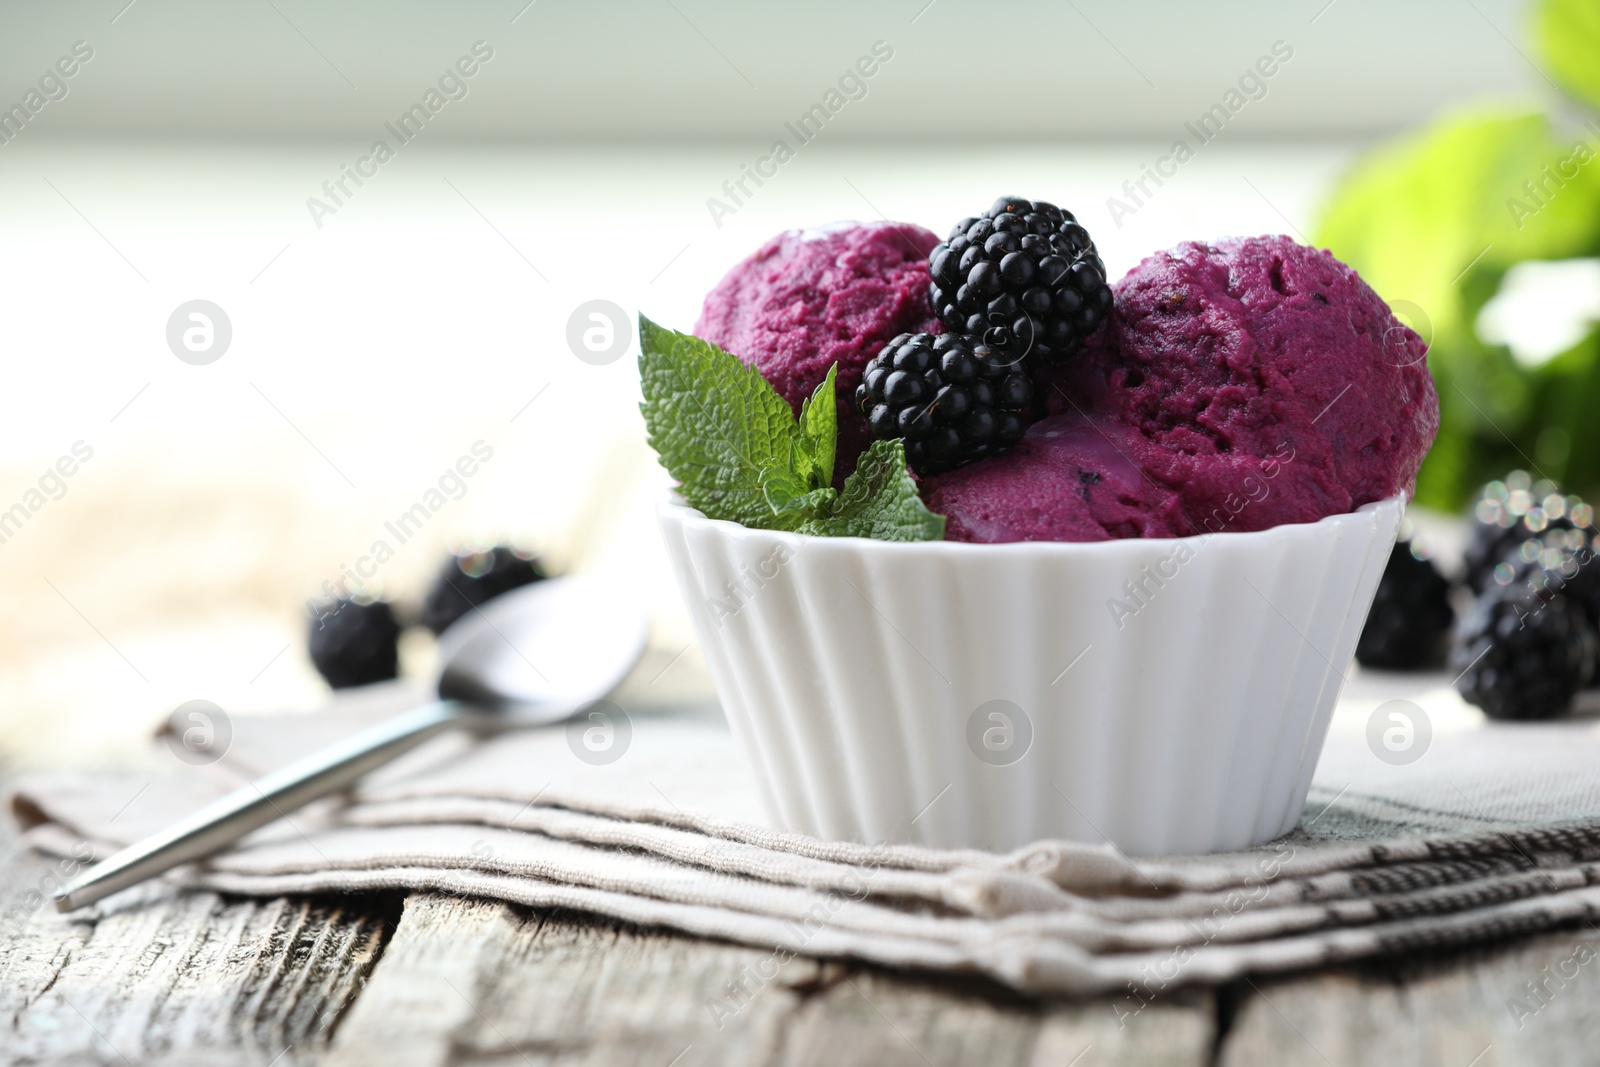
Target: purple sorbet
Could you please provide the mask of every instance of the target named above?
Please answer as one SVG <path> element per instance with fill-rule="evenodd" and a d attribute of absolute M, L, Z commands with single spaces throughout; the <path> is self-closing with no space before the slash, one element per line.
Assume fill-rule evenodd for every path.
<path fill-rule="evenodd" d="M 798 413 L 802 403 L 824 379 L 830 366 L 838 364 L 836 391 L 839 425 L 836 482 L 848 474 L 873 438 L 863 416 L 855 408 L 853 396 L 866 364 L 890 339 L 904 332 L 941 332 L 929 302 L 928 253 L 938 241 L 936 235 L 915 225 L 888 223 L 850 223 L 780 234 L 732 269 L 708 295 L 694 332 L 756 367 Z"/>

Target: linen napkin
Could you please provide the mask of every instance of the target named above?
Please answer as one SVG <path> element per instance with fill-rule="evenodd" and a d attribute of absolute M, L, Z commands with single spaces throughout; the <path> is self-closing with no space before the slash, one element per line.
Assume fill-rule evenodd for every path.
<path fill-rule="evenodd" d="M 1480 942 L 1596 917 L 1600 901 L 1600 726 L 1590 715 L 1545 724 L 1491 724 L 1458 700 L 1443 678 L 1357 675 L 1342 700 L 1299 828 L 1274 843 L 1234 853 L 1192 857 L 1129 858 L 1108 845 L 1042 841 L 1007 854 L 869 842 L 829 842 L 775 829 L 764 821 L 755 784 L 715 706 L 620 713 L 602 763 L 585 743 L 583 722 L 476 739 L 451 733 L 434 739 L 343 796 L 320 802 L 252 835 L 212 861 L 171 872 L 165 884 L 251 896 L 424 889 L 493 898 L 531 907 L 567 907 L 621 920 L 770 948 L 779 961 L 796 954 L 849 958 L 926 971 L 980 973 L 1029 993 L 1119 993 L 1118 1012 L 1133 1012 L 1168 988 L 1432 947 Z M 422 692 L 398 683 L 365 690 L 312 715 L 232 716 L 225 740 L 160 774 L 37 776 L 17 783 L 8 807 L 32 847 L 66 857 L 103 857 L 266 770 L 423 698 Z M 160 739 L 176 753 L 187 724 L 179 719 Z M 137 889 L 109 898 L 99 907 L 135 906 Z"/>

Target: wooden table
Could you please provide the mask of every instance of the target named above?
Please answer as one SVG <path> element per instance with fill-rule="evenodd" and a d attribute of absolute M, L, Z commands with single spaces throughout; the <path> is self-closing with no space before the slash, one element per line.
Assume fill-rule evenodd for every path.
<path fill-rule="evenodd" d="M 1592 1064 L 1600 1061 L 1600 931 L 1589 926 L 1470 953 L 1187 991 L 1159 999 L 1120 1025 L 1111 1000 L 1035 1000 L 980 980 L 936 979 L 835 962 L 795 959 L 766 983 L 752 977 L 769 952 L 563 913 L 436 895 L 256 900 L 151 890 L 94 921 L 72 920 L 30 895 L 47 883 L 48 862 L 23 850 L 7 828 L 0 837 L 0 1064 L 479 1065 L 628 1064 L 681 1067 L 704 1064 L 937 1065 L 1312 1065 L 1372 1063 L 1401 1067 Z M 708 1004 L 727 1003 L 744 1003 L 719 1023 Z"/>

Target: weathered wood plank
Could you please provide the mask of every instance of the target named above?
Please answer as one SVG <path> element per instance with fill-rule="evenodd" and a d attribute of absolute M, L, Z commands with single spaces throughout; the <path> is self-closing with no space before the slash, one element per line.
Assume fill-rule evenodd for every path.
<path fill-rule="evenodd" d="M 303 900 L 233 901 L 207 893 L 170 895 L 158 889 L 120 901 L 108 912 L 88 919 L 60 916 L 47 901 L 53 862 L 17 849 L 9 829 L 0 830 L 0 944 L 0 1063 L 100 1062 L 269 1064 L 310 1063 L 360 989 L 394 922 L 398 901 L 376 898 L 351 901 Z"/>
<path fill-rule="evenodd" d="M 1040 1005 L 980 983 L 918 982 L 882 972 L 853 970 L 823 992 L 800 1005 L 785 1033 L 785 1047 L 777 1062 L 784 1065 L 939 1065 L 1008 1065 L 1054 1067 L 1124 1064 L 1201 1066 L 1208 1060 L 1212 1029 L 1211 998 L 1206 994 L 1191 995 L 1149 1008 L 1121 1024 L 1104 1000 Z"/>
<path fill-rule="evenodd" d="M 767 1062 L 775 1046 L 777 1029 L 790 1006 L 777 983 L 815 977 L 821 968 L 812 961 L 794 960 L 761 989 L 747 978 L 771 953 L 666 934 L 644 932 L 568 914 L 543 916 L 507 905 L 420 894 L 410 898 L 386 957 L 338 1034 L 326 1062 L 332 1067 L 375 1061 L 400 1064 L 639 1064 L 662 1067 L 684 1053 L 683 1064 Z"/>
<path fill-rule="evenodd" d="M 853 971 L 840 976 L 825 989 L 796 1007 L 794 1018 L 786 1030 L 783 1050 L 776 1062 L 786 1067 L 813 1064 L 861 1065 L 891 1063 L 972 1064 L 989 1063 L 1001 1067 L 1026 1067 L 1039 1031 L 1039 1016 L 1033 1005 L 1023 1001 L 1005 1002 L 934 986 L 911 985 L 880 972 Z"/>
<path fill-rule="evenodd" d="M 658 932 L 562 913 L 542 914 L 484 902 L 418 894 L 410 898 L 386 955 L 333 1041 L 328 1065 L 364 1063 L 494 1065 L 638 1064 L 647 1067 L 723 1064 L 845 1065 L 1066 1065 L 1089 1049 L 1086 1064 L 1203 1064 L 1209 1056 L 1213 1017 L 1210 994 L 1197 994 L 1152 1006 L 1122 1026 L 1106 1002 L 1043 1005 L 978 980 L 921 979 Z"/>
<path fill-rule="evenodd" d="M 1587 925 L 1573 931 L 1550 934 L 1500 947 L 1411 965 L 1375 966 L 1243 985 L 1242 999 L 1224 1045 L 1221 1063 L 1230 1067 L 1387 1063 L 1434 1067 L 1558 1067 L 1593 1064 L 1600 1046 L 1600 932 Z"/>
<path fill-rule="evenodd" d="M 323 1062 L 329 1067 L 381 1062 L 392 1067 L 426 1067 L 449 1062 L 456 1044 L 473 1021 L 482 976 L 495 970 L 490 960 L 498 946 L 514 937 L 523 920 L 510 906 L 500 903 L 421 894 L 407 897 L 394 935 L 383 958 L 339 1029 Z"/>
<path fill-rule="evenodd" d="M 1174 995 L 1170 1002 L 1148 1005 L 1135 1016 L 1118 1018 L 1107 1000 L 1051 1004 L 1044 1015 L 1030 1067 L 1065 1067 L 1076 1062 L 1082 1067 L 1128 1064 L 1143 1067 L 1202 1067 L 1210 1062 L 1215 1033 L 1215 994 L 1209 989 Z"/>

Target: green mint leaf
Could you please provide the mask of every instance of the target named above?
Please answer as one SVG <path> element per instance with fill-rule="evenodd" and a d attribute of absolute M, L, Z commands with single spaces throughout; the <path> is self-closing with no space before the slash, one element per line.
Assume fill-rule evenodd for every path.
<path fill-rule="evenodd" d="M 775 514 L 763 485 L 771 471 L 792 471 L 798 435 L 793 411 L 756 369 L 707 341 L 661 327 L 640 315 L 642 409 L 649 442 L 691 506 L 711 517 L 759 528 L 772 528 Z"/>
<path fill-rule="evenodd" d="M 800 526 L 799 532 L 819 536 L 851 536 L 893 541 L 941 540 L 947 520 L 926 508 L 907 469 L 903 443 L 898 440 L 878 440 L 861 456 L 855 469 L 845 482 L 843 490 L 823 515 Z"/>
<path fill-rule="evenodd" d="M 711 343 L 658 326 L 640 315 L 642 410 L 649 440 L 689 504 L 711 518 L 738 522 L 749 527 L 792 531 L 817 536 L 856 536 L 898 541 L 942 539 L 946 519 L 928 512 L 908 471 L 901 441 L 874 441 L 840 491 L 832 487 L 837 441 L 836 366 L 803 405 L 799 418 L 758 371 Z"/>
<path fill-rule="evenodd" d="M 799 419 L 801 442 L 797 466 L 813 487 L 831 486 L 833 479 L 836 454 L 837 434 L 836 379 L 837 363 L 829 368 L 823 381 L 803 404 Z"/>
<path fill-rule="evenodd" d="M 829 485 L 807 491 L 787 473 L 773 471 L 763 480 L 763 489 L 769 506 L 776 520 L 772 525 L 785 529 L 794 529 L 830 507 L 840 494 Z"/>

